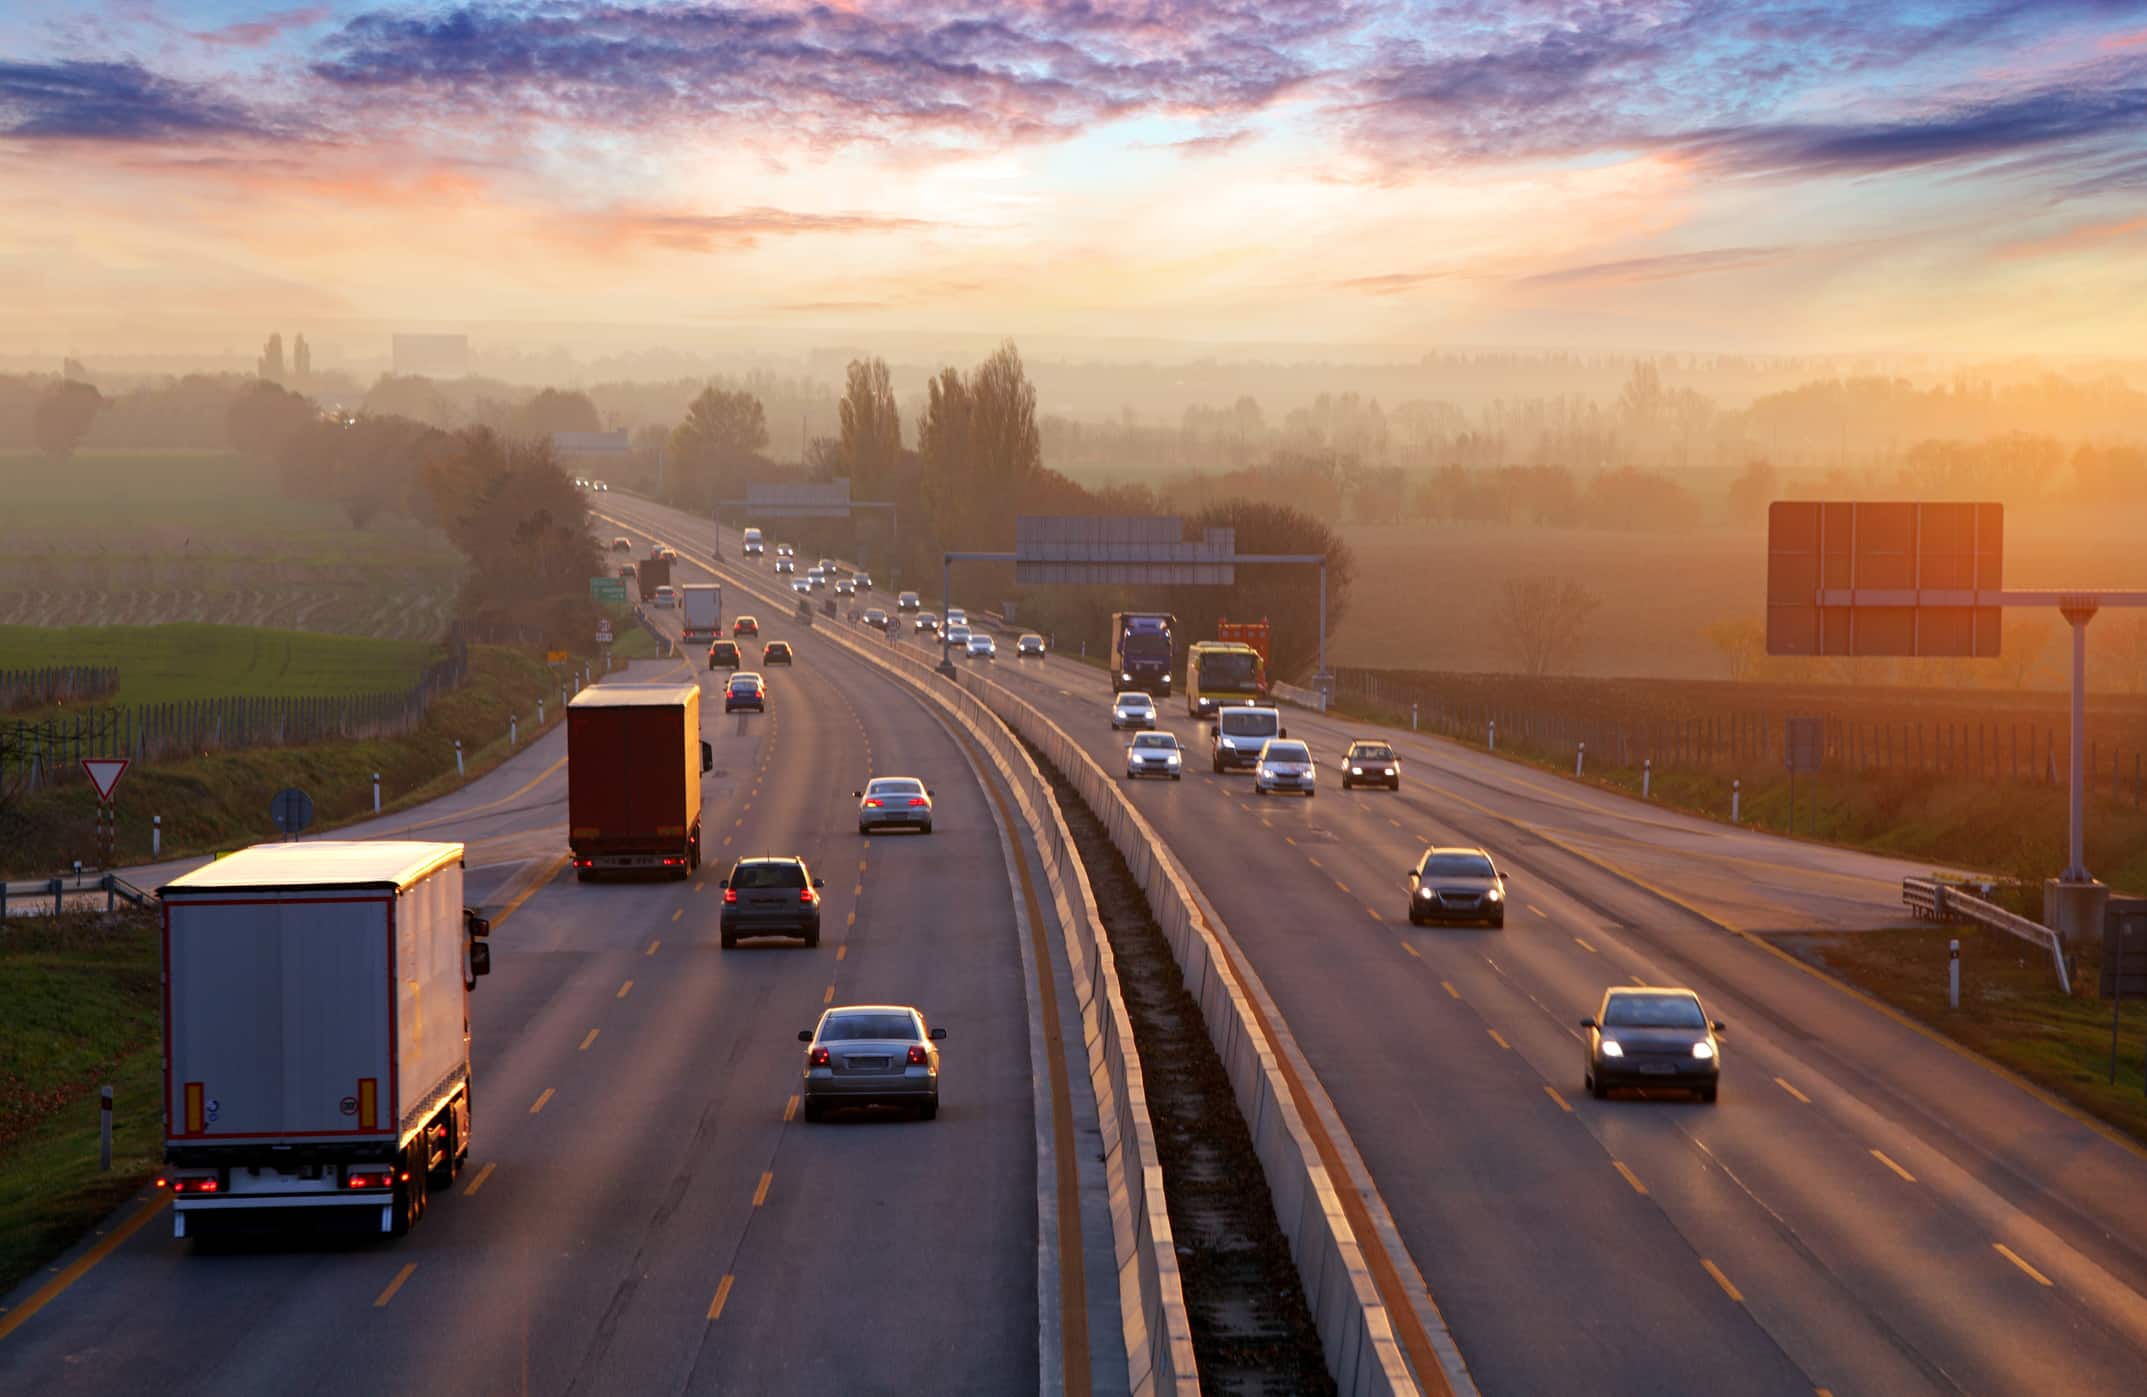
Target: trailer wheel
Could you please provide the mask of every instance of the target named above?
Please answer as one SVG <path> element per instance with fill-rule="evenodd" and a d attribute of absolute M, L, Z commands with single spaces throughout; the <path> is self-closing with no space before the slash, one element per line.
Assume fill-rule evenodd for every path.
<path fill-rule="evenodd" d="M 428 1191 L 436 1189 L 444 1192 L 452 1187 L 460 1163 L 459 1142 L 456 1138 L 453 1110 L 451 1106 L 437 1121 L 435 1127 L 428 1127 L 428 1131 L 436 1128 L 440 1133 L 443 1146 L 439 1164 L 428 1171 Z M 425 1148 L 430 1155 L 430 1135 Z"/>

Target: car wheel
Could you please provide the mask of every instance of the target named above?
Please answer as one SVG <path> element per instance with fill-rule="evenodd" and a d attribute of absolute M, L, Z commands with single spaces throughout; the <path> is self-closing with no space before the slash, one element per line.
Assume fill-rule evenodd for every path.
<path fill-rule="evenodd" d="M 1504 919 L 1503 912 L 1490 920 L 1489 925 L 1491 929 L 1503 929 L 1504 923 Z"/>
<path fill-rule="evenodd" d="M 1267 789 L 1256 782 L 1255 789 L 1256 795 L 1263 797 L 1268 794 Z"/>
<path fill-rule="evenodd" d="M 819 1123 L 825 1120 L 825 1108 L 823 1103 L 807 1098 L 803 1104 L 803 1119 L 809 1123 Z"/>
<path fill-rule="evenodd" d="M 1172 773 L 1170 779 L 1174 781 L 1182 780 L 1182 773 Z"/>
<path fill-rule="evenodd" d="M 589 869 L 578 868 L 576 871 L 576 881 L 585 883 L 593 880 L 593 871 Z"/>
<path fill-rule="evenodd" d="M 1699 1101 L 1704 1104 L 1714 1105 L 1718 1096 L 1719 1084 L 1711 1084 L 1699 1089 L 1698 1094 Z"/>
<path fill-rule="evenodd" d="M 817 948 L 820 943 L 820 930 L 815 926 L 809 930 L 803 933 L 803 941 L 806 948 L 810 949 Z"/>
<path fill-rule="evenodd" d="M 720 948 L 726 950 L 736 948 L 737 938 L 734 933 L 726 929 L 720 933 Z"/>
<path fill-rule="evenodd" d="M 939 1107 L 936 1095 L 918 1107 L 918 1115 L 920 1120 L 929 1122 L 936 1119 Z"/>
<path fill-rule="evenodd" d="M 1607 1098 L 1607 1088 L 1599 1078 L 1592 1074 L 1587 1074 L 1584 1079 L 1585 1089 L 1592 1098 L 1599 1100 Z"/>
<path fill-rule="evenodd" d="M 933 830 L 932 824 L 928 822 L 923 825 L 921 832 L 925 835 L 930 835 Z"/>

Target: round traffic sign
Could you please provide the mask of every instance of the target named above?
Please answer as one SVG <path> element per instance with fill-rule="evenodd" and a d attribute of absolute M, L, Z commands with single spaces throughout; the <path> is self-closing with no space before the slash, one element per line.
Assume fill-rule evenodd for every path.
<path fill-rule="evenodd" d="M 297 788 L 284 788 L 271 801 L 271 817 L 277 828 L 286 835 L 296 835 L 312 824 L 314 812 L 313 804 L 306 792 Z"/>

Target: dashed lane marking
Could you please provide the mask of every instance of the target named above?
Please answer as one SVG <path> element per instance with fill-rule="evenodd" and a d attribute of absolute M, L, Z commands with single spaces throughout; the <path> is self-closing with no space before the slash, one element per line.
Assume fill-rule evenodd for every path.
<path fill-rule="evenodd" d="M 674 910 L 670 920 L 675 923 L 681 920 L 683 916 L 683 908 L 679 908 Z"/>
<path fill-rule="evenodd" d="M 536 1099 L 529 1109 L 529 1114 L 533 1115 L 539 1113 L 555 1094 L 555 1089 L 547 1087 Z"/>
<path fill-rule="evenodd" d="M 1741 1293 L 1716 1264 L 1702 1257 L 1701 1262 L 1703 1267 L 1734 1303 L 1744 1304 L 1744 1298 Z"/>
<path fill-rule="evenodd" d="M 617 992 L 615 998 L 622 1000 L 629 994 L 635 983 L 633 979 L 626 979 Z"/>
<path fill-rule="evenodd" d="M 373 1308 L 385 1308 L 415 1271 L 417 1263 L 411 1262 L 403 1265 L 373 1303 Z"/>
<path fill-rule="evenodd" d="M 466 1187 L 464 1191 L 466 1197 L 473 1195 L 479 1190 L 492 1175 L 496 1167 L 495 1163 L 487 1162 L 478 1172 L 473 1179 Z"/>
<path fill-rule="evenodd" d="M 1458 1001 L 1462 998 L 1457 989 L 1452 985 L 1450 981 L 1442 980 L 1440 983 L 1442 988 L 1451 998 Z"/>
<path fill-rule="evenodd" d="M 591 1027 L 579 1045 L 578 1051 L 587 1051 L 597 1038 L 600 1032 L 599 1028 Z"/>
<path fill-rule="evenodd" d="M 763 1171 L 753 1196 L 752 1207 L 759 1208 L 763 1206 L 767 1198 L 772 1181 L 772 1171 Z"/>
<path fill-rule="evenodd" d="M 718 1319 L 724 1308 L 734 1283 L 734 1275 L 726 1273 L 720 1280 L 712 1301 L 707 1312 L 707 1321 L 712 1322 Z"/>
<path fill-rule="evenodd" d="M 653 957 L 657 952 L 661 944 L 660 938 L 651 941 L 643 954 L 647 957 Z"/>
<path fill-rule="evenodd" d="M 1555 1088 L 1546 1083 L 1542 1088 L 1563 1112 L 1571 1113 L 1574 1109 Z"/>
<path fill-rule="evenodd" d="M 836 987 L 832 984 L 826 987 L 823 1001 L 824 1005 L 831 1004 L 835 996 Z"/>
<path fill-rule="evenodd" d="M 1776 1084 L 1802 1104 L 1811 1104 L 1811 1098 L 1781 1077 L 1777 1076 L 1774 1080 Z"/>
<path fill-rule="evenodd" d="M 1421 954 L 1411 943 L 1404 941 L 1401 944 L 1403 950 L 1414 958 L 1421 958 Z"/>
<path fill-rule="evenodd" d="M 1906 1182 L 1915 1183 L 1916 1179 L 1910 1172 L 1879 1149 L 1871 1148 L 1870 1154 Z"/>
<path fill-rule="evenodd" d="M 2050 1287 L 2054 1284 L 2049 1278 L 2021 1257 L 2002 1242 L 1993 1243 L 1994 1249 L 2022 1271 L 2044 1287 Z"/>
<path fill-rule="evenodd" d="M 1511 1046 L 1496 1029 L 1487 1028 L 1487 1034 L 1503 1049 L 1510 1050 Z"/>
<path fill-rule="evenodd" d="M 1573 939 L 1582 949 L 1592 954 L 1597 953 L 1596 948 L 1584 939 L 1578 936 L 1574 936 Z"/>
<path fill-rule="evenodd" d="M 794 1094 L 787 1098 L 784 1108 L 782 1119 L 787 1123 L 793 1120 L 799 1105 L 799 1097 Z"/>

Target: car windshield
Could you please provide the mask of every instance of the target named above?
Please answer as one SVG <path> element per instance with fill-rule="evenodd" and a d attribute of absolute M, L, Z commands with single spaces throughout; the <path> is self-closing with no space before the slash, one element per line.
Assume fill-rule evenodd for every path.
<path fill-rule="evenodd" d="M 1384 745 L 1370 744 L 1360 744 L 1352 749 L 1351 755 L 1352 759 L 1361 761 L 1384 762 L 1393 760 L 1393 751 Z"/>
<path fill-rule="evenodd" d="M 1279 726 L 1279 718 L 1271 712 L 1253 712 L 1233 713 L 1227 712 L 1221 715 L 1220 725 L 1223 735 L 1237 737 L 1274 736 Z"/>
<path fill-rule="evenodd" d="M 909 779 L 880 779 L 868 783 L 867 794 L 876 796 L 895 795 L 914 795 L 923 793 L 921 782 Z"/>
<path fill-rule="evenodd" d="M 1265 749 L 1265 758 L 1271 762 L 1308 762 L 1310 759 L 1308 751 L 1302 743 L 1292 742 L 1271 742 Z"/>
<path fill-rule="evenodd" d="M 1135 749 L 1152 749 L 1175 750 L 1179 747 L 1175 736 L 1167 733 L 1144 733 L 1135 737 L 1133 745 Z"/>
<path fill-rule="evenodd" d="M 1168 660 L 1171 652 L 1171 639 L 1164 635 L 1139 634 L 1125 637 L 1121 649 L 1126 658 L 1143 660 L 1160 659 Z"/>
<path fill-rule="evenodd" d="M 822 1024 L 819 1035 L 821 1041 L 896 1040 L 917 1042 L 921 1038 L 916 1021 L 910 1014 L 895 1012 L 873 1012 L 832 1015 Z"/>
<path fill-rule="evenodd" d="M 1706 1019 L 1696 998 L 1687 994 L 1635 994 L 1611 995 L 1605 1007 L 1603 1021 L 1605 1026 L 1636 1027 L 1705 1028 Z"/>
<path fill-rule="evenodd" d="M 1256 682 L 1258 661 L 1257 656 L 1238 653 L 1215 653 L 1204 655 L 1200 662 L 1200 682 L 1206 688 L 1251 689 Z"/>
<path fill-rule="evenodd" d="M 807 886 L 807 875 L 803 865 L 793 860 L 765 860 L 739 863 L 734 866 L 728 886 L 733 889 L 801 889 Z"/>
<path fill-rule="evenodd" d="M 1142 711 L 1154 708 L 1151 697 L 1144 694 L 1131 693 L 1122 696 L 1116 701 L 1119 707 L 1127 710 Z"/>
<path fill-rule="evenodd" d="M 1041 646 L 1042 642 L 1042 637 L 1034 634 L 1024 634 L 1020 639 L 1020 643 L 1025 646 Z"/>
<path fill-rule="evenodd" d="M 1495 871 L 1489 859 L 1482 854 L 1465 853 L 1434 855 L 1426 860 L 1423 869 L 1424 877 L 1458 877 L 1491 878 L 1495 876 Z"/>

